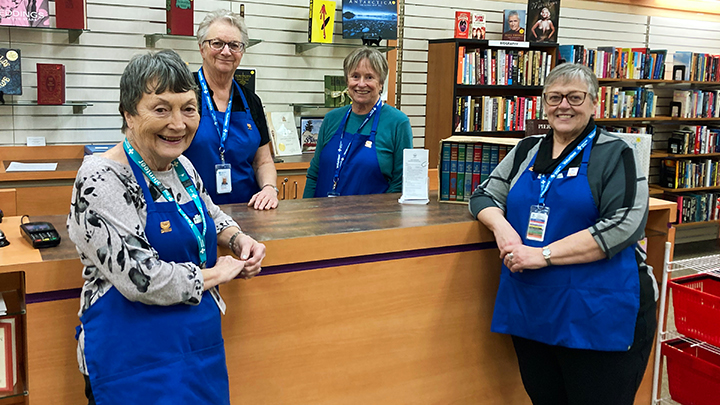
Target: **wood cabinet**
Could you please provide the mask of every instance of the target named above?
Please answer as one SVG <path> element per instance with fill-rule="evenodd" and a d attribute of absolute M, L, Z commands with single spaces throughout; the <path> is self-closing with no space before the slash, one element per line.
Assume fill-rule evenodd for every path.
<path fill-rule="evenodd" d="M 279 192 L 278 196 L 279 200 L 293 200 L 302 198 L 306 180 L 306 174 L 295 174 L 297 175 L 278 176 L 278 186 Z"/>

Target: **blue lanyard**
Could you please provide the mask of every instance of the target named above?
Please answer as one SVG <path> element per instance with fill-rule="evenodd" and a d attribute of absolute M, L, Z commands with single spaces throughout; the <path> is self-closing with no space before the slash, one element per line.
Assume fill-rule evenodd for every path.
<path fill-rule="evenodd" d="M 557 176 L 595 137 L 597 126 L 592 131 L 556 168 L 548 179 L 544 174 L 540 175 L 541 182 L 540 191 L 539 204 L 544 204 L 546 194 L 550 187 L 550 184 L 554 181 Z"/>
<path fill-rule="evenodd" d="M 219 148 L 222 164 L 225 164 L 224 154 L 225 150 L 224 146 L 226 141 L 229 129 L 230 118 L 232 110 L 232 106 L 234 90 L 234 86 L 231 86 L 230 96 L 226 110 L 225 117 L 222 129 L 220 127 L 216 117 L 212 99 L 210 96 L 209 90 L 201 67 L 198 71 L 198 76 L 202 92 L 205 99 L 205 103 L 210 112 L 214 125 L 220 137 L 220 146 Z"/>
<path fill-rule="evenodd" d="M 187 174 L 184 168 L 177 159 L 173 160 L 172 164 L 196 207 L 202 220 L 202 233 L 198 230 L 196 225 L 187 215 L 164 185 L 160 182 L 141 157 L 134 149 L 126 137 L 123 144 L 124 149 L 134 162 L 143 172 L 148 178 L 161 192 L 165 199 L 169 202 L 174 202 L 178 211 L 188 224 L 192 230 L 196 238 L 198 243 L 200 262 L 200 267 L 204 269 L 207 259 L 205 240 L 205 236 L 207 228 L 203 208 L 197 190 Z"/>
<path fill-rule="evenodd" d="M 344 163 L 345 159 L 354 139 L 354 135 L 349 141 L 347 146 L 343 151 L 343 143 L 345 131 L 344 129 L 347 125 L 347 121 L 352 111 L 352 108 L 350 108 L 341 123 L 341 129 L 340 139 L 337 152 L 336 168 L 333 180 L 333 191 L 336 189 L 339 178 L 340 171 Z M 364 127 L 369 121 L 377 110 L 382 107 L 382 101 L 380 97 L 355 133 L 359 134 Z M 377 127 L 377 117 L 374 122 L 372 131 L 375 132 Z"/>

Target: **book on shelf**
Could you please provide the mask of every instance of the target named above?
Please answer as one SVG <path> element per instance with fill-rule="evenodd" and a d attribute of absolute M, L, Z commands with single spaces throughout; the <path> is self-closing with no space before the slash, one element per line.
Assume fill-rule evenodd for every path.
<path fill-rule="evenodd" d="M 693 53 L 688 51 L 675 51 L 673 57 L 673 80 L 690 80 L 691 66 L 692 57 Z M 675 70 L 679 67 L 682 67 L 682 70 Z"/>
<path fill-rule="evenodd" d="M 295 122 L 294 114 L 291 112 L 267 112 L 267 122 L 273 146 L 275 156 L 300 155 L 302 152 Z"/>
<path fill-rule="evenodd" d="M 440 151 L 441 154 L 440 159 L 440 193 L 440 200 L 449 200 L 450 178 L 450 168 L 451 152 L 452 146 L 450 142 L 444 142 Z"/>
<path fill-rule="evenodd" d="M 48 0 L 38 0 L 30 1 L 13 0 L 9 1 L 4 1 L 0 3 L 0 26 L 44 27 L 50 27 L 49 23 Z"/>
<path fill-rule="evenodd" d="M 349 39 L 356 38 L 367 40 L 393 40 L 397 39 L 398 24 L 398 11 L 396 1 L 369 1 L 343 0 L 342 5 L 342 24 L 343 38 Z"/>
<path fill-rule="evenodd" d="M 256 69 L 252 68 L 239 68 L 235 70 L 233 77 L 238 83 L 246 88 L 252 92 L 255 92 L 256 73 L 257 73 Z"/>
<path fill-rule="evenodd" d="M 527 7 L 527 23 L 526 40 L 530 42 L 557 42 L 558 34 L 558 29 L 560 6 L 560 0 L 529 0 Z"/>
<path fill-rule="evenodd" d="M 449 176 L 449 200 L 454 202 L 457 198 L 457 186 L 458 154 L 458 143 L 451 143 L 450 163 Z"/>
<path fill-rule="evenodd" d="M 513 41 L 525 41 L 526 21 L 526 10 L 504 10 L 504 19 L 502 40 Z"/>
<path fill-rule="evenodd" d="M 21 53 L 20 49 L 14 49 L 0 48 L 0 94 L 15 95 L 22 95 L 22 90 Z"/>
<path fill-rule="evenodd" d="M 310 0 L 309 10 L 308 39 L 308 43 L 333 43 L 333 32 L 334 26 L 336 5 L 335 1 L 327 0 Z"/>
<path fill-rule="evenodd" d="M 525 121 L 525 137 L 536 135 L 546 135 L 551 128 L 547 119 L 529 119 Z"/>
<path fill-rule="evenodd" d="M 300 117 L 300 127 L 302 143 L 302 148 L 303 152 L 307 152 L 314 151 L 316 148 L 318 139 L 319 131 L 323 121 L 324 117 Z"/>
<path fill-rule="evenodd" d="M 55 11 L 56 27 L 66 29 L 83 29 L 87 28 L 87 13 L 85 0 L 55 0 Z"/>
<path fill-rule="evenodd" d="M 456 190 L 456 201 L 464 201 L 465 177 L 465 170 L 466 166 L 465 162 L 466 158 L 466 144 L 462 143 L 458 144 L 457 163 Z"/>
<path fill-rule="evenodd" d="M 11 347 L 11 355 L 12 379 L 12 383 L 13 387 L 17 384 L 18 364 L 18 340 L 19 338 L 18 331 L 20 320 L 18 316 L 12 316 L 0 319 L 0 325 L 10 325 Z"/>
<path fill-rule="evenodd" d="M 190 0 L 166 0 L 166 30 L 167 34 L 172 35 L 193 36 L 194 32 L 194 1 Z"/>
<path fill-rule="evenodd" d="M 468 39 L 470 36 L 470 28 L 472 13 L 468 11 L 456 11 L 455 16 L 454 37 L 461 39 Z"/>
<path fill-rule="evenodd" d="M 474 154 L 475 144 L 467 144 L 465 154 L 465 168 L 464 183 L 465 181 L 464 189 L 464 200 L 468 202 L 474 190 L 472 186 L 473 179 L 474 159 L 475 155 Z M 479 144 L 478 147 L 482 147 Z"/>
<path fill-rule="evenodd" d="M 13 379 L 15 378 L 13 374 L 13 357 L 12 346 L 13 342 L 12 329 L 11 325 L 7 323 L 0 323 L 0 392 L 10 392 L 14 389 Z"/>
<path fill-rule="evenodd" d="M 470 35 L 472 39 L 482 40 L 486 39 L 486 17 L 484 13 L 472 12 L 471 31 Z"/>
<path fill-rule="evenodd" d="M 37 103 L 40 105 L 62 105 L 66 101 L 65 97 L 66 93 L 65 84 L 65 66 L 61 64 L 50 64 L 36 63 L 37 74 Z"/>
<path fill-rule="evenodd" d="M 324 78 L 324 89 L 325 101 L 324 106 L 335 108 L 351 104 L 351 100 L 348 94 L 346 79 L 344 76 L 336 76 L 326 75 Z"/>

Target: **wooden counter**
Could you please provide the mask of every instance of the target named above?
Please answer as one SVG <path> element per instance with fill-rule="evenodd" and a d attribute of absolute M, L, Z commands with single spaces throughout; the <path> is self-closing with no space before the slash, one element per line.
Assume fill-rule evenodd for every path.
<path fill-rule="evenodd" d="M 398 403 L 529 404 L 520 379 L 510 337 L 490 332 L 490 323 L 499 276 L 500 261 L 491 233 L 470 216 L 465 205 L 431 203 L 423 206 L 397 204 L 398 194 L 286 201 L 277 210 L 258 212 L 239 204 L 222 207 L 240 223 L 244 230 L 268 246 L 262 274 L 249 281 L 237 279 L 220 290 L 229 306 L 223 324 L 233 404 L 394 404 Z M 18 218 L 8 218 L 0 225 L 12 244 L 0 250 L 0 272 L 24 274 L 27 305 L 26 326 L 28 402 L 34 404 L 78 404 L 84 402 L 83 381 L 76 367 L 74 327 L 78 325 L 79 293 L 82 267 L 65 231 L 65 215 L 31 219 L 52 221 L 64 239 L 59 247 L 36 252 L 17 233 Z M 671 236 L 667 224 L 676 209 L 672 203 L 658 202 L 652 205 L 648 242 L 651 250 Z"/>

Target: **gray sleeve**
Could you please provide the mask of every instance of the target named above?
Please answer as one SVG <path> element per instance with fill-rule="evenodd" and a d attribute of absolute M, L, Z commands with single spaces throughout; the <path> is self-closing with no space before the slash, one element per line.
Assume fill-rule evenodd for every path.
<path fill-rule="evenodd" d="M 648 215 L 648 183 L 641 169 L 636 164 L 633 150 L 621 139 L 602 133 L 593 149 L 590 161 L 588 165 L 588 178 L 599 212 L 599 220 L 588 229 L 597 243 L 606 254 L 609 259 L 627 247 L 632 245 L 643 237 Z"/>
<path fill-rule="evenodd" d="M 85 267 L 83 275 L 86 281 L 86 287 L 94 298 L 83 304 L 89 306 L 112 285 L 128 300 L 153 305 L 171 305 L 181 303 L 195 305 L 200 302 L 203 292 L 203 280 L 201 270 L 194 263 L 178 263 L 162 261 L 147 239 L 145 233 L 147 207 L 142 192 L 129 167 L 98 157 L 94 157 L 85 161 L 79 170 L 74 186 L 70 214 L 67 221 L 69 238 L 73 241 Z"/>

